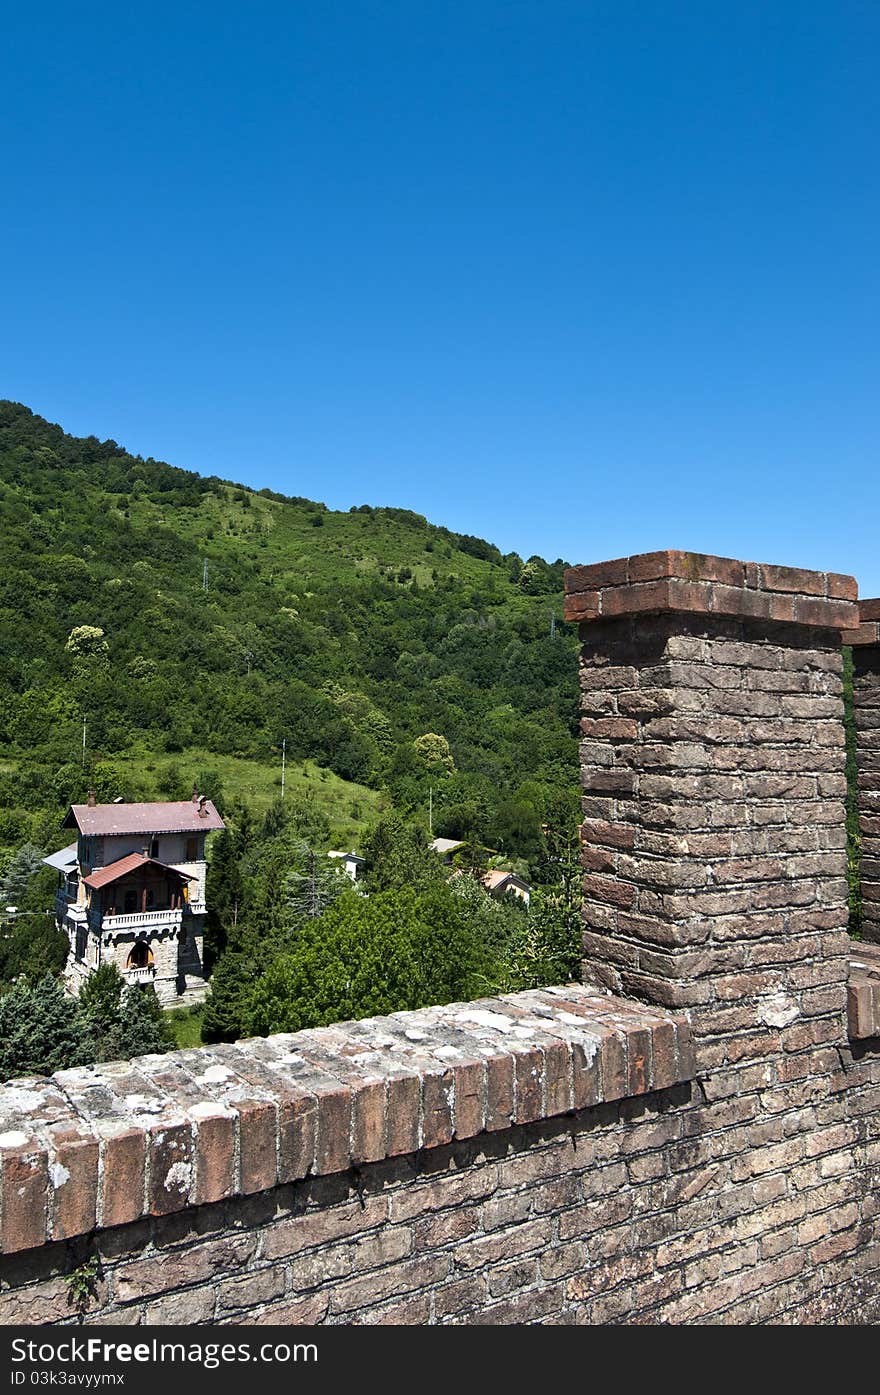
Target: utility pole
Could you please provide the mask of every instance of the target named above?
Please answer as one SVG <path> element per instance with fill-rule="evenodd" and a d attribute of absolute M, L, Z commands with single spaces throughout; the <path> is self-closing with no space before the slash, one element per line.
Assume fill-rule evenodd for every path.
<path fill-rule="evenodd" d="M 86 716 L 83 717 L 82 738 L 82 746 L 81 767 L 84 769 L 86 761 L 86 733 L 87 729 Z"/>
<path fill-rule="evenodd" d="M 286 753 L 286 736 L 282 743 L 282 757 L 281 780 L 281 799 L 284 800 L 285 794 Z"/>
<path fill-rule="evenodd" d="M 555 613 L 551 611 L 550 616 L 550 636 L 551 640 L 555 638 L 556 618 Z"/>
<path fill-rule="evenodd" d="M 433 838 L 433 788 L 429 786 L 429 837 Z"/>
<path fill-rule="evenodd" d="M 203 558 L 203 565 L 202 586 L 203 592 L 207 592 L 208 588 L 208 558 Z"/>

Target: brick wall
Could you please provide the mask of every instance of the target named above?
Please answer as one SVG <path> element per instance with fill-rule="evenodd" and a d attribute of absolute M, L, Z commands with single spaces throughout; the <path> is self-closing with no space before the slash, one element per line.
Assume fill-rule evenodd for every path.
<path fill-rule="evenodd" d="M 578 985 L 57 1075 L 50 1082 L 12 1082 L 0 1092 L 0 1321 L 74 1322 L 66 1276 L 92 1254 L 102 1267 L 86 1322 L 871 1322 L 880 1315 L 877 1183 L 880 1170 L 880 950 L 848 941 L 846 925 L 841 639 L 861 624 L 851 578 L 679 553 L 659 553 L 570 571 L 568 615 L 582 624 L 585 981 Z"/>
<path fill-rule="evenodd" d="M 880 599 L 866 599 L 859 602 L 859 625 L 844 634 L 844 640 L 853 646 L 853 713 L 856 732 L 856 752 L 859 792 L 859 830 L 861 842 L 860 877 L 861 903 L 861 936 L 868 941 L 880 944 Z"/>

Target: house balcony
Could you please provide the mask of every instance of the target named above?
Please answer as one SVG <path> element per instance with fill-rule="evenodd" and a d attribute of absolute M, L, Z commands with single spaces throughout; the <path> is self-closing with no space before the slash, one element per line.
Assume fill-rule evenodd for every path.
<path fill-rule="evenodd" d="M 151 984 L 154 982 L 156 971 L 154 963 L 140 967 L 131 967 L 125 970 L 124 975 L 125 981 L 130 985 L 136 985 Z"/>
<path fill-rule="evenodd" d="M 158 932 L 181 928 L 184 912 L 183 908 L 178 907 L 118 914 L 106 914 L 101 917 L 90 918 L 93 928 L 102 933 L 112 933 L 131 930 L 135 931 L 148 930 Z"/>
<path fill-rule="evenodd" d="M 70 896 L 63 889 L 56 892 L 55 905 L 55 911 L 56 919 L 62 924 L 67 920 L 77 922 L 84 922 L 88 914 L 85 907 L 75 904 L 75 897 Z"/>

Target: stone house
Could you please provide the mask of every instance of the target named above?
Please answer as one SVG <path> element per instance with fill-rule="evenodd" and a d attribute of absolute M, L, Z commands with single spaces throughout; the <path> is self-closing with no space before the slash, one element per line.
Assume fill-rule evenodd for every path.
<path fill-rule="evenodd" d="M 200 1001 L 206 990 L 203 951 L 207 833 L 226 826 L 211 801 L 195 792 L 189 801 L 98 804 L 91 790 L 86 804 L 72 805 L 62 826 L 77 830 L 77 841 L 44 861 L 60 873 L 55 909 L 57 925 L 68 935 L 69 950 L 64 979 L 69 992 L 77 995 L 85 979 L 103 963 L 114 963 L 128 983 L 153 984 L 162 1005 Z"/>

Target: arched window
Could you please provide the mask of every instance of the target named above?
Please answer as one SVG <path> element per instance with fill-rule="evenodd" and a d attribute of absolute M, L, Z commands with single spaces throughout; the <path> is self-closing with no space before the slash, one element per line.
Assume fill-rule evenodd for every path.
<path fill-rule="evenodd" d="M 138 940 L 133 946 L 129 954 L 126 967 L 129 969 L 141 968 L 145 968 L 153 964 L 153 955 L 145 940 Z"/>

